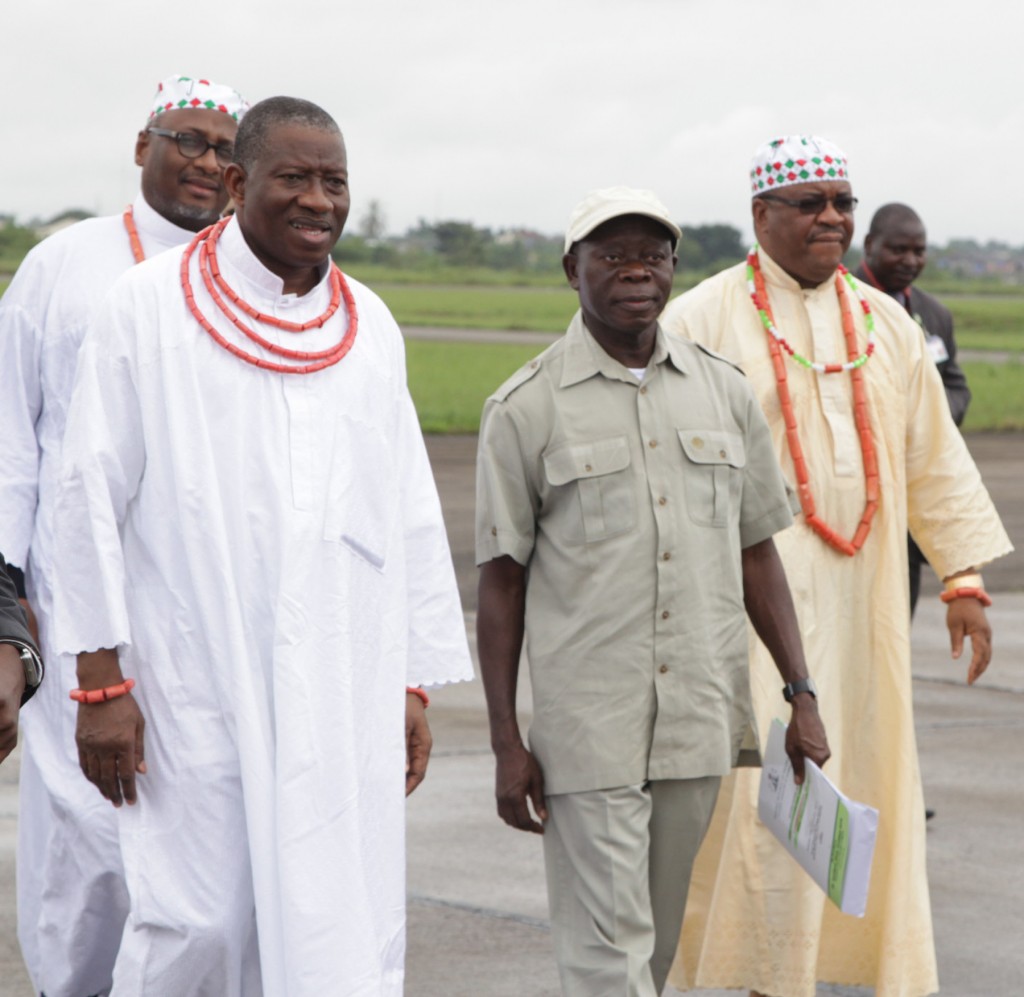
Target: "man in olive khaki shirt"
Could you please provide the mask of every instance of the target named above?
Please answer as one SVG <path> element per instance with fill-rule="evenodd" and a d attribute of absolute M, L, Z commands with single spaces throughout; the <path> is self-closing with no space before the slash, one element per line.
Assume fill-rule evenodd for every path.
<path fill-rule="evenodd" d="M 775 657 L 793 708 L 786 745 L 800 778 L 805 756 L 824 764 L 829 751 L 805 666 L 788 587 L 771 537 L 793 519 L 762 411 L 739 370 L 696 345 L 666 338 L 656 321 L 670 294 L 679 229 L 650 192 L 611 187 L 588 195 L 571 216 L 563 266 L 582 306 L 563 338 L 512 377 L 486 402 L 478 458 L 477 560 L 480 565 L 478 644 L 497 763 L 498 811 L 510 826 L 543 834 L 553 934 L 564 994 L 660 994 L 674 955 L 693 859 L 711 816 L 720 777 L 738 763 L 758 762 L 749 695 L 746 613 Z M 518 660 L 526 639 L 535 708 L 527 750 L 514 711 Z"/>

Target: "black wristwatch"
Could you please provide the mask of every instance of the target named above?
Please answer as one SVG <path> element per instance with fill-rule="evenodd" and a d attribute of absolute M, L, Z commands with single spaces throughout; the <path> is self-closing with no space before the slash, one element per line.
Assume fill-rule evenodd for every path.
<path fill-rule="evenodd" d="M 817 689 L 812 679 L 807 678 L 798 680 L 795 682 L 786 684 L 783 688 L 783 695 L 787 703 L 792 701 L 793 697 L 798 694 L 806 692 L 811 694 L 817 700 Z"/>

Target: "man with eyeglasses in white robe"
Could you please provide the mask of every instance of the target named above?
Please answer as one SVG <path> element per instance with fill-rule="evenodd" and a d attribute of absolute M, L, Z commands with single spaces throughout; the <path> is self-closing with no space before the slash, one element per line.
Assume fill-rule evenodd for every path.
<path fill-rule="evenodd" d="M 82 997 L 107 991 L 128 906 L 114 814 L 81 775 L 74 739 L 76 709 L 67 697 L 74 680 L 74 662 L 55 651 L 52 629 L 54 575 L 60 568 L 53 555 L 53 507 L 68 405 L 80 346 L 90 318 L 116 278 L 142 260 L 182 244 L 219 217 L 228 201 L 222 174 L 231 157 L 238 122 L 248 105 L 235 89 L 211 81 L 174 74 L 160 83 L 135 144 L 135 163 L 141 167 L 140 190 L 128 209 L 110 216 L 85 220 L 51 236 L 29 253 L 0 302 L 0 421 L 4 434 L 0 457 L 0 547 L 24 580 L 24 595 L 37 621 L 43 656 L 50 666 L 49 679 L 21 714 L 22 747 L 17 860 L 18 936 L 34 988 L 52 997 Z"/>

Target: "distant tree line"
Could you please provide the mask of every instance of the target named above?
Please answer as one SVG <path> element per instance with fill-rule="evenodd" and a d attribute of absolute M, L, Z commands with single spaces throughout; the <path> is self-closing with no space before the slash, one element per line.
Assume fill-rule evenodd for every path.
<path fill-rule="evenodd" d="M 561 235 L 548 235 L 526 228 L 497 229 L 477 226 L 468 221 L 446 220 L 432 222 L 422 219 L 403 235 L 387 235 L 384 214 L 378 201 L 372 201 L 357 226 L 340 240 L 334 254 L 339 263 L 368 263 L 399 266 L 406 269 L 428 269 L 434 266 L 469 267 L 530 272 L 560 272 L 563 244 Z M 740 231 L 729 225 L 682 226 L 683 234 L 677 249 L 680 270 L 706 270 L 738 262 L 746 255 Z"/>
<path fill-rule="evenodd" d="M 429 221 L 422 219 L 402 235 L 388 234 L 385 213 L 380 202 L 373 199 L 357 222 L 351 224 L 333 252 L 341 265 L 366 264 L 425 271 L 441 268 L 470 268 L 528 274 L 557 274 L 561 272 L 562 237 L 524 228 L 491 229 L 460 220 Z M 928 277 L 972 278 L 994 283 L 1024 283 L 1024 249 L 993 240 L 983 244 L 971 239 L 953 239 L 945 246 L 930 246 Z M 711 273 L 744 259 L 747 249 L 739 229 L 725 223 L 683 227 L 677 250 L 679 270 L 694 274 Z M 18 224 L 12 216 L 0 215 L 0 270 L 11 273 L 31 247 L 62 221 L 80 219 L 88 213 L 76 211 L 63 213 L 47 223 Z M 852 248 L 846 260 L 848 266 L 855 266 L 861 253 Z"/>
<path fill-rule="evenodd" d="M 35 244 L 39 241 L 38 237 L 32 229 L 15 224 L 12 218 L 0 216 L 0 263 L 14 267 Z"/>

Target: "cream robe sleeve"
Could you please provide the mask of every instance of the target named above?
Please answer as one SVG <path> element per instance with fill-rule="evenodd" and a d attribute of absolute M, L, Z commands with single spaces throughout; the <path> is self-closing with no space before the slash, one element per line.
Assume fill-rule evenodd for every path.
<path fill-rule="evenodd" d="M 909 530 L 940 578 L 974 566 L 978 567 L 1010 552 L 1013 548 L 961 434 L 953 422 L 937 367 L 927 354 L 924 339 L 915 323 L 900 310 L 898 330 L 907 338 L 907 420 L 906 465 Z"/>
<path fill-rule="evenodd" d="M 125 592 L 125 572 L 120 530 L 130 501 L 138 489 L 145 463 L 141 413 L 135 383 L 134 331 L 125 317 L 125 302 L 132 298 L 123 292 L 116 297 L 108 295 L 87 334 L 79 358 L 62 451 L 62 465 L 55 512 L 55 562 L 60 568 L 55 574 L 55 639 L 58 652 L 72 654 L 131 643 Z"/>

